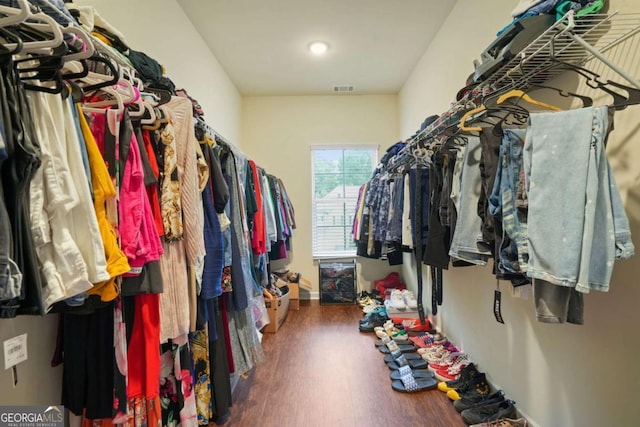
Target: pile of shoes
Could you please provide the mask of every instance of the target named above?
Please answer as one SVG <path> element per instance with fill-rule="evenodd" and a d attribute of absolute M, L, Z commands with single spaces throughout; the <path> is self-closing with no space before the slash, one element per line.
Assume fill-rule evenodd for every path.
<path fill-rule="evenodd" d="M 283 286 L 278 286 L 277 282 L 275 281 L 265 286 L 265 290 L 270 293 L 273 297 L 278 298 L 282 297 L 285 292 L 282 291 L 287 288 Z"/>
<path fill-rule="evenodd" d="M 378 339 L 374 343 L 378 350 L 385 355 L 384 360 L 391 371 L 390 375 L 392 389 L 401 392 L 414 392 L 438 389 L 446 393 L 466 424 L 474 426 L 515 427 L 528 427 L 527 420 L 518 416 L 514 401 L 506 398 L 502 390 L 493 391 L 484 373 L 479 371 L 468 355 L 446 337 L 434 330 L 420 332 L 406 328 L 402 323 L 396 323 L 388 317 L 384 307 L 378 307 L 361 319 L 360 328 L 361 332 L 374 332 Z"/>
<path fill-rule="evenodd" d="M 272 275 L 281 280 L 285 282 L 292 283 L 298 283 L 301 277 L 301 273 L 290 272 L 289 270 L 283 270 L 281 271 L 274 271 L 273 270 Z"/>
<path fill-rule="evenodd" d="M 364 314 L 367 314 L 379 307 L 382 306 L 383 299 L 378 291 L 374 289 L 370 292 L 364 291 L 361 292 L 357 300 L 357 304 L 363 309 Z"/>

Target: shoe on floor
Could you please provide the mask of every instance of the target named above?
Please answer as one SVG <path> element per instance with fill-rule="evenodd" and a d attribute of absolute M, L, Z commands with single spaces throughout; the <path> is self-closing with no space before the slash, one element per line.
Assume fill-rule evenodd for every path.
<path fill-rule="evenodd" d="M 479 373 L 463 382 L 460 386 L 455 389 L 447 391 L 447 397 L 452 400 L 456 401 L 461 399 L 461 396 L 468 395 L 471 393 L 474 393 L 478 395 L 490 395 L 490 387 L 487 381 L 484 373 Z"/>
<path fill-rule="evenodd" d="M 500 390 L 492 394 L 480 395 L 468 395 L 463 397 L 459 400 L 453 402 L 456 411 L 461 412 L 465 410 L 470 409 L 489 404 L 497 403 L 501 402 L 505 400 L 504 393 Z"/>
<path fill-rule="evenodd" d="M 476 424 L 469 427 L 528 427 L 529 425 L 525 418 L 511 419 L 507 418 L 503 418 L 498 420 L 486 423 Z"/>
<path fill-rule="evenodd" d="M 472 378 L 480 374 L 475 364 L 471 363 L 461 371 L 459 379 L 443 382 L 438 383 L 438 389 L 443 392 L 447 392 L 451 390 L 454 390 L 462 388 Z"/>
<path fill-rule="evenodd" d="M 499 403 L 489 404 L 464 410 L 461 414 L 464 422 L 470 425 L 490 422 L 492 421 L 496 421 L 503 418 L 509 418 L 513 419 L 518 418 L 514 404 L 516 403 L 511 400 L 505 400 Z"/>

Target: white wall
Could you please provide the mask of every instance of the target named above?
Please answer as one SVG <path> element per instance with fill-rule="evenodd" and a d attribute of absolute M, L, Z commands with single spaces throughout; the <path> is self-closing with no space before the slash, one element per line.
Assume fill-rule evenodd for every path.
<path fill-rule="evenodd" d="M 468 352 L 495 385 L 501 388 L 536 425 L 548 427 L 640 426 L 640 413 L 633 408 L 639 396 L 640 370 L 636 357 L 640 349 L 640 312 L 637 308 L 640 292 L 635 279 L 640 268 L 640 256 L 629 260 L 616 262 L 609 293 L 593 293 L 585 296 L 585 322 L 584 326 L 543 324 L 536 321 L 532 299 L 525 301 L 509 296 L 510 283 L 502 282 L 503 299 L 502 312 L 506 325 L 497 324 L 493 316 L 493 292 L 497 285 L 489 267 L 452 268 L 444 273 L 444 303 L 436 320 L 446 334 Z M 406 83 L 399 96 L 401 132 L 404 137 L 411 135 L 425 116 L 444 112 L 472 69 L 472 61 L 494 38 L 495 31 L 503 26 L 516 2 L 460 0 Z M 637 166 L 640 162 L 638 105 L 616 114 L 616 131 L 612 134 L 607 150 L 629 216 L 636 245 L 640 245 L 640 173 Z M 636 47 L 634 53 L 616 52 L 616 60 L 638 77 L 640 57 Z M 612 1 L 611 10 L 640 12 L 637 1 Z M 576 78 L 564 76 L 551 83 L 557 86 L 577 88 Z M 404 276 L 408 278 L 415 276 L 415 269 L 405 267 Z M 429 291 L 424 304 L 430 305 Z M 409 284 L 415 289 L 415 279 Z"/>
<path fill-rule="evenodd" d="M 311 164 L 310 145 L 350 144 L 378 144 L 382 153 L 398 138 L 397 99 L 396 95 L 360 96 L 347 95 L 342 96 L 294 96 L 272 97 L 244 97 L 243 102 L 243 148 L 246 153 L 269 172 L 281 178 L 295 207 L 297 228 L 294 234 L 292 255 L 288 268 L 301 273 L 314 283 L 313 293 L 318 291 L 318 276 L 317 265 L 312 259 L 311 224 Z M 384 261 L 360 259 L 358 283 L 361 288 L 367 289 L 373 280 L 384 277 L 389 271 L 398 271 L 397 267 L 392 269 Z"/>
<path fill-rule="evenodd" d="M 76 0 L 74 4 L 94 6 L 103 18 L 123 33 L 130 47 L 144 52 L 165 66 L 168 77 L 172 79 L 178 88 L 183 88 L 200 103 L 204 110 L 206 122 L 235 145 L 241 145 L 240 119 L 241 113 L 241 96 L 221 66 L 176 0 Z"/>
<path fill-rule="evenodd" d="M 175 0 L 75 0 L 77 5 L 93 5 L 103 17 L 123 33 L 132 48 L 145 52 L 165 66 L 169 77 L 180 87 L 184 87 L 203 106 L 207 123 L 236 145 L 240 145 L 241 96 Z M 18 366 L 18 384 L 14 389 L 11 370 L 5 371 L 4 366 L 0 366 L 0 405 L 11 404 L 31 404 L 48 405 L 60 403 L 62 368 L 51 368 L 50 363 L 55 346 L 57 316 L 50 315 L 43 318 L 31 317 L 22 317 L 15 319 L 0 319 L 0 342 L 23 333 L 28 333 L 28 347 L 29 359 Z"/>

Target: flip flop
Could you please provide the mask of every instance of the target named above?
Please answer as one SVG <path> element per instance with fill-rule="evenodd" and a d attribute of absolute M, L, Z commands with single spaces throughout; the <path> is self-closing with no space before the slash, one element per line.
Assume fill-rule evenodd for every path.
<path fill-rule="evenodd" d="M 428 365 L 427 361 L 421 360 L 408 360 L 404 359 L 404 362 L 399 361 L 395 360 L 387 363 L 388 368 L 391 370 L 399 370 L 403 366 L 409 366 L 412 370 L 421 369 L 426 369 Z"/>
<path fill-rule="evenodd" d="M 437 382 L 435 379 L 423 378 L 415 378 L 412 376 L 405 376 L 400 380 L 396 380 L 392 381 L 392 388 L 396 391 L 409 393 L 428 390 L 431 390 L 437 387 Z"/>
<path fill-rule="evenodd" d="M 412 342 L 408 340 L 400 339 L 394 339 L 395 342 L 399 345 L 412 345 Z M 374 345 L 377 347 L 379 347 L 385 345 L 386 345 L 386 343 L 384 339 L 382 339 L 374 341 Z"/>
<path fill-rule="evenodd" d="M 416 353 L 404 353 L 400 352 L 400 354 L 397 353 L 393 354 L 393 353 L 385 356 L 384 359 L 385 362 L 391 362 L 397 359 L 400 355 L 404 356 L 405 359 L 411 361 L 416 361 L 423 360 L 421 355 L 420 355 Z"/>
<path fill-rule="evenodd" d="M 402 373 L 408 371 L 413 377 L 417 379 L 421 379 L 434 378 L 434 373 L 428 370 L 424 369 L 419 369 L 413 370 L 408 366 L 402 366 L 399 370 L 395 370 L 391 371 L 390 376 L 391 380 L 401 380 L 406 373 Z"/>
<path fill-rule="evenodd" d="M 403 353 L 408 353 L 415 352 L 416 348 L 412 345 L 409 345 L 399 344 L 396 342 L 398 350 Z M 387 346 L 383 345 L 378 347 L 379 351 L 385 354 L 390 354 L 391 352 Z"/>

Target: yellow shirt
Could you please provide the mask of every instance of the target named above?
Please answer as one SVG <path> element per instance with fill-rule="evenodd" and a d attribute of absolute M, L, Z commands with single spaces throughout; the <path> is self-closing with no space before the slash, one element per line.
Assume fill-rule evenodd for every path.
<path fill-rule="evenodd" d="M 126 256 L 120 249 L 118 242 L 117 233 L 107 217 L 106 202 L 116 196 L 116 191 L 103 158 L 81 108 L 78 105 L 80 124 L 86 145 L 91 173 L 91 178 L 94 195 L 94 204 L 100 232 L 102 237 L 107 264 L 107 271 L 110 276 L 109 280 L 96 284 L 87 293 L 91 295 L 100 295 L 102 301 L 111 301 L 118 296 L 119 290 L 115 278 L 131 270 Z"/>

